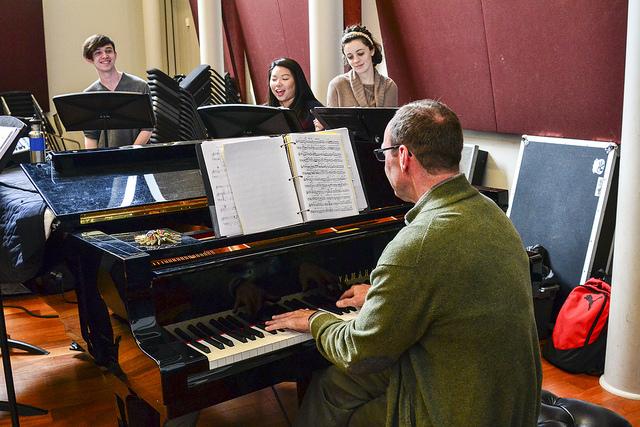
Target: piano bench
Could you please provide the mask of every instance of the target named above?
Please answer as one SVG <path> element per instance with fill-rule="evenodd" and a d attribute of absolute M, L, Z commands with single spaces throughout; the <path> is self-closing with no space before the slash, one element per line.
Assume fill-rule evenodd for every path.
<path fill-rule="evenodd" d="M 566 398 L 560 398 L 546 390 L 542 390 L 541 403 L 541 408 L 537 423 L 538 427 L 590 427 L 594 426 L 605 427 L 632 427 L 630 423 L 618 414 L 608 409 L 582 400 Z"/>

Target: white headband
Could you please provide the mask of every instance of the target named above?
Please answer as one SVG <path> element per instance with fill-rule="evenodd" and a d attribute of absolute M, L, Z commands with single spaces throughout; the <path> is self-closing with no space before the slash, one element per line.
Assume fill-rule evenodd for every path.
<path fill-rule="evenodd" d="M 342 37 L 342 43 L 344 44 L 347 40 L 348 39 L 354 39 L 358 37 L 362 37 L 369 41 L 372 47 L 374 44 L 371 38 L 365 33 L 357 31 L 353 31 L 346 34 Z"/>

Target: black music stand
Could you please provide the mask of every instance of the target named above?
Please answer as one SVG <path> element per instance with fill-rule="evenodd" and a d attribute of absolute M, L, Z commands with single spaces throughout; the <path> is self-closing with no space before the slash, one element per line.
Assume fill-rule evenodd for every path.
<path fill-rule="evenodd" d="M 19 426 L 19 415 L 27 416 L 34 415 L 44 415 L 49 411 L 28 405 L 18 404 L 16 400 L 15 390 L 10 359 L 10 341 L 7 334 L 4 315 L 3 298 L 1 288 L 0 290 L 0 350 L 2 354 L 3 367 L 5 379 L 8 401 L 0 401 L 0 411 L 11 412 L 12 426 Z M 0 140 L 0 144 L 3 154 L 0 159 L 0 173 L 11 156 L 18 139 L 21 137 L 25 126 L 21 121 L 14 117 L 0 116 L 0 126 L 20 129 L 11 141 L 4 141 Z M 28 344 L 17 341 L 13 341 L 14 345 L 17 343 L 32 347 Z"/>
<path fill-rule="evenodd" d="M 225 138 L 255 136 L 264 136 L 297 132 L 303 130 L 293 110 L 285 108 L 261 105 L 239 104 L 220 104 L 218 105 L 209 105 L 198 107 L 197 111 L 206 127 L 209 138 Z"/>
<path fill-rule="evenodd" d="M 100 92 L 86 92 L 61 95 L 53 97 L 53 101 L 60 119 L 67 130 L 73 131 L 100 130 L 105 132 L 105 146 L 108 146 L 108 135 L 107 130 L 114 129 L 142 129 L 154 127 L 155 123 L 150 95 L 131 92 L 120 92 L 102 91 Z"/>
<path fill-rule="evenodd" d="M 333 129 L 343 127 L 347 127 L 352 135 L 357 139 L 380 145 L 382 142 L 385 128 L 398 109 L 395 107 L 315 107 L 311 112 L 326 129 Z"/>

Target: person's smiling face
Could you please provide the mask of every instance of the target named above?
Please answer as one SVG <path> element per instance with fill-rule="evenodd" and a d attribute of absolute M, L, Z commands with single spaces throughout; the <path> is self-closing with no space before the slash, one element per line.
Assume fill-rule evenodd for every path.
<path fill-rule="evenodd" d="M 374 50 L 370 48 L 359 39 L 355 39 L 343 45 L 343 53 L 350 67 L 356 71 L 359 75 L 364 74 L 371 70 L 373 66 L 372 57 L 374 53 Z"/>
<path fill-rule="evenodd" d="M 117 53 L 112 45 L 109 44 L 96 49 L 92 56 L 92 60 L 88 62 L 90 62 L 100 71 L 108 71 L 112 70 L 115 66 L 115 62 L 117 57 Z"/>
<path fill-rule="evenodd" d="M 295 99 L 296 91 L 296 86 L 293 74 L 288 68 L 281 66 L 275 66 L 271 72 L 270 83 L 270 88 L 273 94 L 282 107 L 290 107 Z"/>

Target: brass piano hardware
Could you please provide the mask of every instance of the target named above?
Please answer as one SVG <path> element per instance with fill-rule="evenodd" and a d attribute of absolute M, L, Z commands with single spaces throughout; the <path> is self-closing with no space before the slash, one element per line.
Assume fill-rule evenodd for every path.
<path fill-rule="evenodd" d="M 80 224 L 84 225 L 124 219 L 145 216 L 157 215 L 201 208 L 206 208 L 208 204 L 206 197 L 202 197 L 183 201 L 168 202 L 155 204 L 152 206 L 145 206 L 131 207 L 116 209 L 104 212 L 95 212 L 80 215 Z"/>
<path fill-rule="evenodd" d="M 247 244 L 239 244 L 241 245 L 236 245 L 230 246 L 228 247 L 230 251 L 241 250 L 247 249 L 251 248 L 251 246 Z"/>
<path fill-rule="evenodd" d="M 353 228 L 338 230 L 336 230 L 336 233 L 339 234 L 351 232 L 356 231 L 360 230 L 359 229 L 358 227 L 353 227 Z"/>

